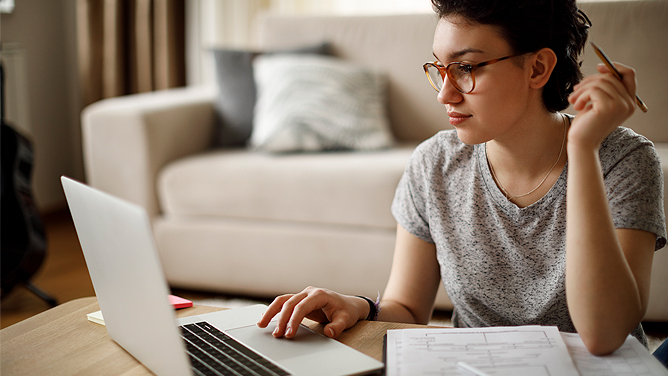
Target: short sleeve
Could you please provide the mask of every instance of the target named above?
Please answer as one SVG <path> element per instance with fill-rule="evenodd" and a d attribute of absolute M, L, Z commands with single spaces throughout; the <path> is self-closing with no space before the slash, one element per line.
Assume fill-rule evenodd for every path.
<path fill-rule="evenodd" d="M 427 210 L 427 202 L 428 188 L 427 184 L 430 180 L 427 172 L 429 168 L 425 161 L 428 155 L 427 146 L 424 142 L 414 151 L 408 163 L 396 190 L 391 209 L 396 221 L 400 225 L 410 233 L 427 242 L 434 243 L 430 231 Z"/>
<path fill-rule="evenodd" d="M 666 245 L 666 229 L 663 202 L 664 189 L 662 168 L 658 154 L 651 143 L 642 137 L 640 140 L 625 140 L 620 148 L 616 148 L 617 157 L 615 162 L 609 166 L 604 166 L 604 174 L 607 193 L 615 228 L 627 228 L 644 230 L 656 234 L 655 251 Z"/>

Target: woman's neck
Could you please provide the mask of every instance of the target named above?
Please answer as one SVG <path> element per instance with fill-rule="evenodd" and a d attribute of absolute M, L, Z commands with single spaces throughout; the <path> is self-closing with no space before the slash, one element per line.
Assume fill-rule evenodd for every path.
<path fill-rule="evenodd" d="M 520 206 L 526 206 L 536 201 L 546 193 L 556 181 L 567 161 L 565 139 L 568 124 L 568 120 L 561 113 L 545 113 L 541 115 L 524 117 L 520 123 L 513 127 L 511 131 L 486 143 L 487 159 L 497 184 L 507 197 Z"/>

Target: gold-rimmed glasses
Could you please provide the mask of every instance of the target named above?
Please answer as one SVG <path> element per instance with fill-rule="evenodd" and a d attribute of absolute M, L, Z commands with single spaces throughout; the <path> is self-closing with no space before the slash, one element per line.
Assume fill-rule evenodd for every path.
<path fill-rule="evenodd" d="M 447 66 L 443 66 L 440 62 L 428 62 L 423 65 L 424 70 L 430 83 L 435 90 L 440 92 L 443 86 L 446 76 L 454 87 L 460 92 L 464 94 L 471 93 L 475 87 L 475 70 L 481 67 L 489 65 L 514 57 L 522 55 L 511 55 L 479 63 L 461 62 L 450 62 Z"/>

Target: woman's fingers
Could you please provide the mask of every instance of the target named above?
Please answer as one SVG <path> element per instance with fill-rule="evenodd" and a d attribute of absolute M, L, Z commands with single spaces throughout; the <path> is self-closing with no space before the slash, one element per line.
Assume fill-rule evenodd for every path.
<path fill-rule="evenodd" d="M 629 117 L 635 112 L 635 70 L 616 63 L 617 68 L 622 76 L 622 80 L 618 79 L 606 66 L 601 65 L 597 68 L 600 74 L 589 76 L 573 87 L 573 92 L 569 97 L 569 101 L 578 113 L 569 130 L 569 145 L 572 142 L 589 147 L 598 147 L 603 140 Z"/>
<path fill-rule="evenodd" d="M 346 322 L 342 320 L 336 320 L 326 325 L 324 329 L 324 334 L 329 337 L 332 338 L 337 338 L 347 327 Z"/>
<path fill-rule="evenodd" d="M 587 77 L 578 84 L 574 86 L 574 90 L 569 99 L 575 110 L 580 111 L 588 106 L 586 105 L 593 101 L 600 106 L 603 106 L 602 110 L 611 109 L 615 109 L 620 106 L 623 113 L 629 115 L 633 112 L 634 107 L 635 83 L 635 70 L 616 63 L 619 72 L 624 76 L 622 81 L 615 77 L 605 65 L 599 65 L 598 69 L 601 74 Z"/>
<path fill-rule="evenodd" d="M 591 76 L 582 80 L 579 84 L 575 86 L 570 98 L 572 103 L 575 104 L 583 99 L 588 99 L 583 97 L 588 94 L 593 90 L 599 90 L 608 96 L 608 99 L 613 99 L 617 97 L 627 97 L 629 95 L 623 83 L 610 74 L 603 75 Z"/>
<path fill-rule="evenodd" d="M 276 298 L 267 308 L 267 309 L 257 324 L 260 328 L 266 328 L 271 321 L 281 310 L 284 303 L 294 295 L 291 294 L 289 295 L 283 295 Z"/>
<path fill-rule="evenodd" d="M 611 85 L 605 83 L 598 84 L 583 88 L 582 92 L 573 97 L 572 103 L 574 110 L 581 112 L 588 110 L 594 110 L 600 116 L 609 117 L 607 116 L 620 117 L 630 116 L 633 110 L 633 104 L 629 99 L 625 99 L 621 97 L 616 93 L 616 89 Z"/>
<path fill-rule="evenodd" d="M 327 304 L 327 297 L 320 293 L 320 289 L 309 287 L 297 294 L 291 294 L 279 296 L 270 304 L 257 325 L 262 328 L 267 327 L 273 318 L 277 316 L 276 327 L 272 334 L 277 338 L 285 336 L 289 338 L 294 337 L 301 322 L 307 316 L 318 321 L 327 321 L 322 311 L 318 312 L 323 306 Z"/>
<path fill-rule="evenodd" d="M 294 295 L 284 302 L 281 308 L 278 318 L 276 328 L 272 334 L 278 338 L 289 334 L 289 337 L 294 336 L 296 329 L 293 334 L 293 328 L 289 326 L 289 322 L 299 320 L 300 324 L 305 315 L 300 316 L 300 314 L 294 312 L 294 307 L 309 296 L 306 290 L 302 292 Z"/>
<path fill-rule="evenodd" d="M 353 300 L 358 298 L 344 296 L 328 290 L 310 287 L 300 293 L 292 295 L 285 295 L 277 297 L 271 304 L 257 325 L 264 328 L 277 316 L 276 327 L 272 334 L 276 337 L 292 338 L 296 335 L 300 324 L 305 317 L 321 323 L 328 323 L 324 330 L 326 335 L 333 338 L 337 337 L 346 329 L 352 326 L 358 321 L 360 313 Z"/>
<path fill-rule="evenodd" d="M 289 320 L 287 324 L 285 336 L 289 338 L 294 336 L 300 324 L 305 317 L 307 317 L 319 322 L 327 322 L 328 320 L 322 309 L 326 307 L 329 303 L 330 296 L 325 293 L 324 290 L 308 288 L 305 292 L 307 292 L 306 297 L 298 301 L 292 309 Z"/>
<path fill-rule="evenodd" d="M 622 82 L 626 89 L 628 94 L 632 97 L 634 97 L 637 89 L 636 72 L 632 67 L 627 66 L 620 63 L 614 63 L 616 69 L 622 77 Z M 601 73 L 612 73 L 608 67 L 604 64 L 597 64 L 597 70 Z"/>
<path fill-rule="evenodd" d="M 330 323 L 325 326 L 324 331 L 325 335 L 331 338 L 337 338 L 342 332 L 355 324 L 358 320 L 358 318 L 353 316 L 351 311 L 345 310 L 340 310 L 335 312 L 334 312 Z"/>

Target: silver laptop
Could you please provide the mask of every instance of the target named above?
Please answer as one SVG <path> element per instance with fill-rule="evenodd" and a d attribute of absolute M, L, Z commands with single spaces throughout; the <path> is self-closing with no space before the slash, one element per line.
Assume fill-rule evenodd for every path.
<path fill-rule="evenodd" d="M 373 373 L 384 368 L 382 363 L 336 341 L 316 333 L 302 325 L 294 339 L 277 339 L 272 336 L 273 324 L 263 330 L 255 325 L 267 307 L 260 305 L 211 313 L 177 320 L 168 299 L 169 290 L 159 260 L 148 215 L 143 208 L 77 182 L 66 177 L 61 177 L 63 187 L 108 332 L 111 338 L 157 375 L 185 375 L 190 374 L 217 375 L 348 375 Z"/>

